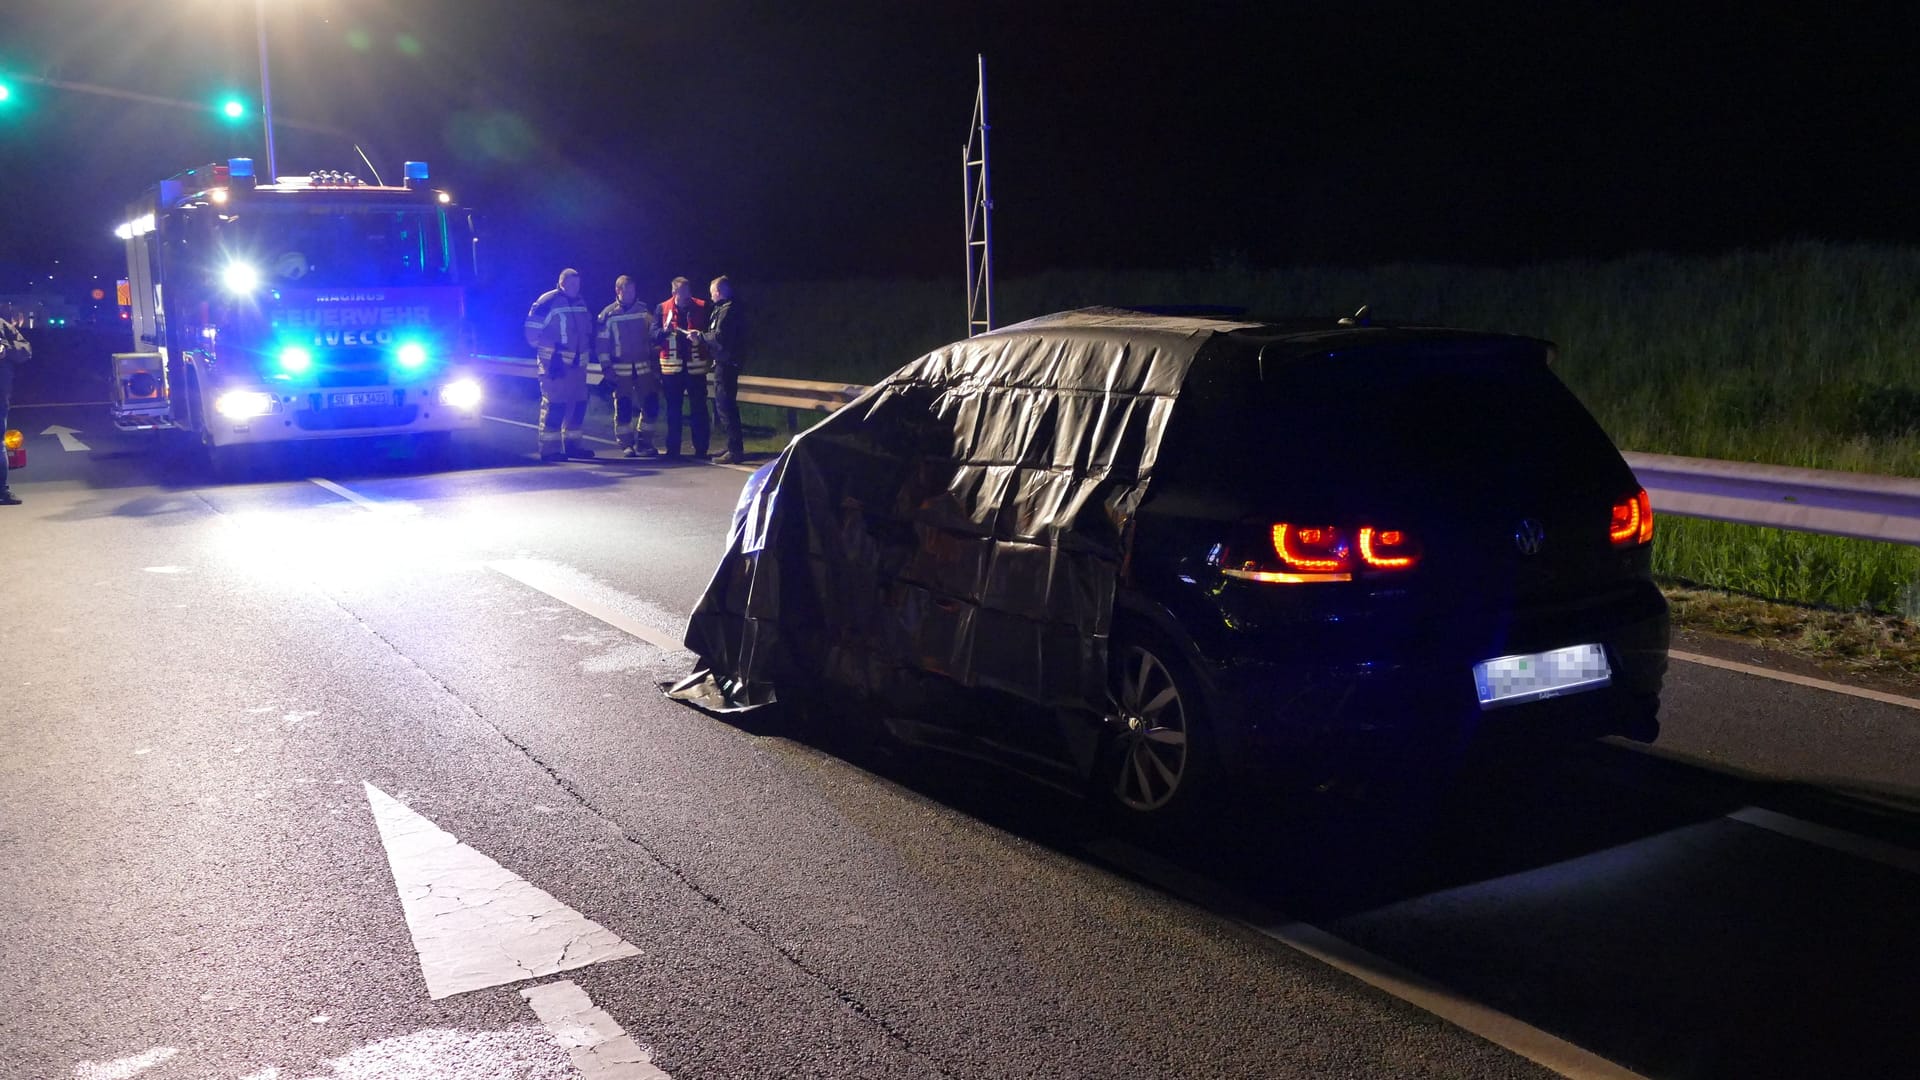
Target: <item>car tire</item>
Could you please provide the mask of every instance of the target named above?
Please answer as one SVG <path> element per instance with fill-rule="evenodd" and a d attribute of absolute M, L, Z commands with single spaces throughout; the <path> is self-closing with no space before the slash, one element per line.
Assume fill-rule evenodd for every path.
<path fill-rule="evenodd" d="M 1162 636 L 1137 630 L 1121 630 L 1110 640 L 1105 721 L 1108 740 L 1095 768 L 1094 784 L 1122 821 L 1142 824 L 1179 821 L 1213 797 L 1214 755 L 1203 687 L 1178 649 Z"/>

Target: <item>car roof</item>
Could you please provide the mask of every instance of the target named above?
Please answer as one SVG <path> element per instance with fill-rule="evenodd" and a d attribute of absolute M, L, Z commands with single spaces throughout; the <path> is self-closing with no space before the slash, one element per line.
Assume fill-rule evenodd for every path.
<path fill-rule="evenodd" d="M 1336 318 L 1304 318 L 1284 320 L 1254 320 L 1213 315 L 1173 314 L 1108 307 L 1088 307 L 1041 316 L 994 330 L 990 335 L 1031 336 L 1068 340 L 1121 336 L 1132 339 L 1192 340 L 1197 337 L 1216 336 L 1275 358 L 1417 347 L 1453 355 L 1501 356 L 1538 361 L 1553 345 L 1533 337 L 1441 327 L 1366 323 L 1351 326 Z"/>

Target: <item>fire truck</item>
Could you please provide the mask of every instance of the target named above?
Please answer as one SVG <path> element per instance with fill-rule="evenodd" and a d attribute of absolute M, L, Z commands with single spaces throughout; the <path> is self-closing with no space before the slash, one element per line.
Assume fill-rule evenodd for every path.
<path fill-rule="evenodd" d="M 466 320 L 465 291 L 478 269 L 472 217 L 430 184 L 426 162 L 406 162 L 402 187 L 368 184 L 347 173 L 327 173 L 256 180 L 252 159 L 236 158 L 164 179 L 133 204 L 116 234 L 126 242 L 133 351 L 115 354 L 110 407 L 117 428 L 179 430 L 200 447 L 216 475 L 232 471 L 248 448 L 265 444 L 382 436 L 410 436 L 429 452 L 443 448 L 455 431 L 477 426 L 483 388 L 470 366 L 472 336 Z"/>

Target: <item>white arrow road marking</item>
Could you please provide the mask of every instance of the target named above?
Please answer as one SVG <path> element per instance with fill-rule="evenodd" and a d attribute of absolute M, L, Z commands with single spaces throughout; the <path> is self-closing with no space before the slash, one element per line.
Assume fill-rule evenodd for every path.
<path fill-rule="evenodd" d="M 639 954 L 634 946 L 452 836 L 369 783 L 365 786 L 431 998 L 435 999 Z"/>
<path fill-rule="evenodd" d="M 63 450 L 68 452 L 87 451 L 91 448 L 74 437 L 78 432 L 74 429 L 58 425 L 52 425 L 42 431 L 42 435 L 53 435 L 58 439 Z"/>
<path fill-rule="evenodd" d="M 521 993 L 560 1046 L 567 1049 L 583 1080 L 671 1080 L 670 1075 L 652 1065 L 649 1051 L 635 1043 L 608 1013 L 594 1005 L 582 989 L 569 980 L 524 989 Z"/>

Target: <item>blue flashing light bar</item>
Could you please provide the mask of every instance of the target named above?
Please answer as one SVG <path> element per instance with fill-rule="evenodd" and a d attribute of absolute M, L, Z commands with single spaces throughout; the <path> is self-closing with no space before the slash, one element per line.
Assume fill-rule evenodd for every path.
<path fill-rule="evenodd" d="M 430 174 L 428 163 L 423 161 L 407 161 L 404 165 L 404 175 L 407 180 L 421 182 L 428 181 Z"/>
<path fill-rule="evenodd" d="M 288 345 L 280 350 L 277 359 L 282 370 L 290 374 L 301 374 L 312 367 L 312 355 L 308 349 L 299 345 Z"/>
<path fill-rule="evenodd" d="M 254 162 L 252 158 L 246 157 L 229 158 L 228 164 L 230 178 L 250 178 L 254 176 Z"/>

